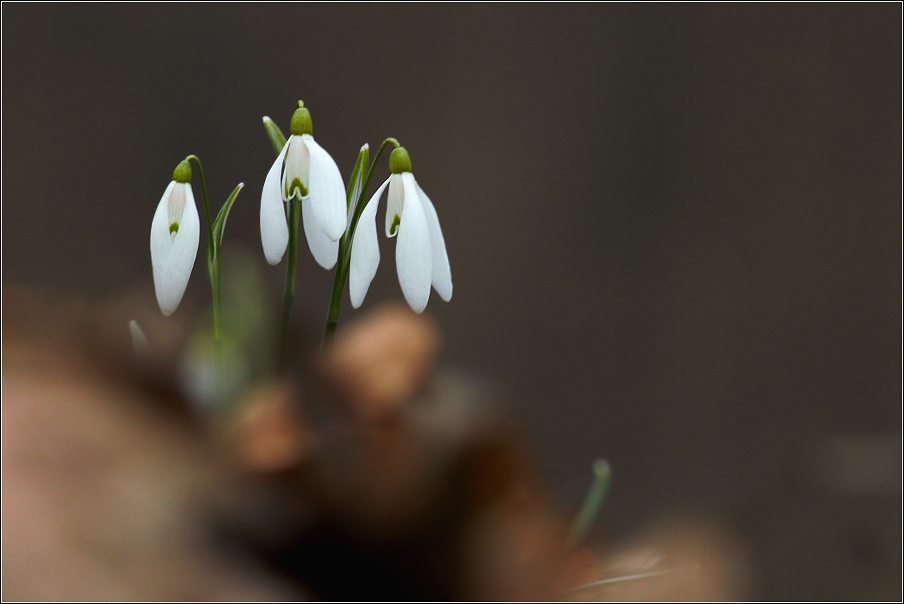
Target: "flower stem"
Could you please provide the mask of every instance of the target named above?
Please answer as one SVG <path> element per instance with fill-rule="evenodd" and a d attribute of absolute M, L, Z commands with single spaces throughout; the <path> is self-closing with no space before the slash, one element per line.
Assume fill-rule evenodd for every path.
<path fill-rule="evenodd" d="M 215 248 L 210 263 L 213 267 L 209 267 L 212 295 L 213 334 L 214 340 L 218 342 L 222 340 L 223 335 L 222 330 L 222 311 L 221 304 L 222 300 L 221 287 L 221 275 L 219 257 L 219 250 Z"/>
<path fill-rule="evenodd" d="M 348 234 L 344 234 L 340 240 L 339 254 L 331 297 L 321 345 L 321 349 L 325 350 L 333 338 L 337 328 L 342 296 L 349 265 L 345 258 L 349 255 Z"/>
<path fill-rule="evenodd" d="M 280 330 L 281 336 L 280 354 L 284 358 L 287 351 L 290 319 L 295 290 L 295 281 L 297 261 L 298 235 L 300 218 L 301 202 L 296 196 L 288 201 L 288 216 L 289 236 L 286 269 L 286 277 L 284 288 Z"/>
<path fill-rule="evenodd" d="M 185 161 L 194 161 L 198 169 L 201 190 L 208 230 L 208 273 L 211 286 L 212 301 L 213 335 L 215 341 L 219 342 L 222 338 L 221 296 L 219 252 L 217 243 L 214 237 L 214 228 L 203 170 L 200 159 L 194 155 L 189 155 Z"/>
<path fill-rule="evenodd" d="M 223 381 L 225 369 L 223 349 L 222 309 L 221 281 L 219 243 L 215 236 L 215 226 L 211 216 L 210 206 L 203 169 L 200 159 L 195 155 L 189 155 L 185 161 L 194 161 L 198 169 L 199 178 L 207 225 L 208 235 L 207 264 L 209 280 L 211 288 L 212 306 L 213 336 L 215 373 L 215 394 L 218 406 L 222 404 L 224 397 Z"/>
<path fill-rule="evenodd" d="M 342 297 L 349 270 L 352 244 L 357 224 L 364 209 L 364 198 L 378 162 L 387 145 L 391 144 L 396 148 L 400 147 L 400 143 L 394 138 L 389 137 L 383 141 L 369 166 L 367 173 L 362 183 L 357 200 L 350 200 L 351 206 L 354 210 L 349 226 L 345 234 L 341 237 L 339 246 L 337 266 L 321 345 L 321 349 L 325 350 L 331 342 L 337 329 Z M 354 189 L 354 178 L 349 182 L 347 195 L 351 196 Z"/>

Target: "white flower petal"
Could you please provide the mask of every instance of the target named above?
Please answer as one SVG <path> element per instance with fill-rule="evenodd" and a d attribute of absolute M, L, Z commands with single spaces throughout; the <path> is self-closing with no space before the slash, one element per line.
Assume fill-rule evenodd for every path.
<path fill-rule="evenodd" d="M 385 233 L 388 238 L 395 237 L 398 233 L 399 222 L 404 210 L 404 188 L 402 174 L 392 174 L 390 177 L 390 184 L 387 199 L 387 208 L 385 220 Z"/>
<path fill-rule="evenodd" d="M 283 200 L 287 201 L 292 197 L 302 198 L 310 194 L 310 158 L 307 146 L 304 143 L 304 137 L 292 134 L 287 141 L 288 148 L 281 182 L 282 188 Z M 301 195 L 297 187 L 289 190 L 296 178 L 305 189 L 305 195 Z"/>
<path fill-rule="evenodd" d="M 359 308 L 362 303 L 377 269 L 380 257 L 375 220 L 380 197 L 389 183 L 388 178 L 377 190 L 364 208 L 358 222 L 352 244 L 349 272 L 349 286 L 350 298 L 353 308 Z"/>
<path fill-rule="evenodd" d="M 302 135 L 302 139 L 307 146 L 310 156 L 310 179 L 309 194 L 314 215 L 320 224 L 321 228 L 331 239 L 336 240 L 340 239 L 344 233 L 347 224 L 346 203 L 346 189 L 339 169 L 332 157 L 309 135 Z"/>
<path fill-rule="evenodd" d="M 168 200 L 171 192 L 176 183 L 171 181 L 157 207 L 153 218 L 150 233 L 150 249 L 155 290 L 159 302 L 160 298 L 159 290 L 163 280 L 163 271 L 172 246 L 172 238 L 169 232 L 170 221 L 168 214 Z"/>
<path fill-rule="evenodd" d="M 320 227 L 320 223 L 314 218 L 310 199 L 305 199 L 301 201 L 303 227 L 308 244 L 312 254 L 319 265 L 326 269 L 330 269 L 334 267 L 336 263 L 338 254 L 339 241 L 331 240 L 327 234 Z"/>
<path fill-rule="evenodd" d="M 183 214 L 186 203 L 186 196 L 185 192 L 186 186 L 173 182 L 173 186 L 169 189 L 169 194 L 167 200 L 167 210 L 169 223 L 180 222 Z"/>
<path fill-rule="evenodd" d="M 427 305 L 430 293 L 432 268 L 431 247 L 429 230 L 424 210 L 417 192 L 417 186 L 413 176 L 409 171 L 401 175 L 404 188 L 404 210 L 398 232 L 398 239 L 396 251 L 396 257 L 399 280 L 404 296 L 411 307 L 417 313 L 421 313 Z"/>
<path fill-rule="evenodd" d="M 162 313 L 166 316 L 171 315 L 177 308 L 183 296 L 197 255 L 200 232 L 200 223 L 190 184 L 171 183 L 160 202 L 152 222 L 150 241 L 150 248 L 156 296 Z M 181 216 L 176 220 L 170 220 L 169 201 L 178 186 L 182 188 L 178 193 L 184 196 L 184 206 Z M 170 227 L 174 222 L 178 222 L 178 230 L 174 233 L 170 233 Z"/>
<path fill-rule="evenodd" d="M 288 244 L 289 234 L 287 219 L 281 189 L 280 175 L 288 147 L 288 142 L 276 159 L 265 180 L 261 198 L 260 220 L 262 245 L 268 263 L 275 265 L 280 262 Z"/>
<path fill-rule="evenodd" d="M 432 271 L 432 284 L 442 299 L 447 302 L 451 299 L 453 290 L 450 267 L 444 239 L 434 205 L 415 179 L 416 187 L 421 199 L 427 222 L 431 243 Z"/>

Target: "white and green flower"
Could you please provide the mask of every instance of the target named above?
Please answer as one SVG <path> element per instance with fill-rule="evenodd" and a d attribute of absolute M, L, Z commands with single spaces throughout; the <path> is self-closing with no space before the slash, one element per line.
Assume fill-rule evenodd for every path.
<path fill-rule="evenodd" d="M 199 245 L 200 227 L 199 216 L 191 187 L 191 169 L 188 161 L 182 161 L 173 173 L 173 180 L 166 189 L 158 205 L 152 221 L 150 236 L 150 248 L 154 283 L 158 303 L 162 313 L 166 316 L 171 315 L 177 308 L 184 294 L 196 258 Z"/>
<path fill-rule="evenodd" d="M 296 198 L 301 204 L 302 220 L 309 247 L 316 261 L 325 268 L 332 268 L 337 261 L 338 242 L 346 230 L 346 192 L 340 171 L 334 160 L 313 138 L 310 113 L 301 105 L 294 113 L 291 124 L 291 134 L 266 177 L 262 193 L 260 215 L 262 245 L 267 261 L 274 265 L 279 263 L 288 245 L 289 229 L 286 214 L 286 203 Z"/>
<path fill-rule="evenodd" d="M 408 155 L 404 148 L 399 147 L 390 154 L 391 175 L 378 189 L 362 211 L 352 245 L 349 275 L 350 300 L 354 308 L 360 307 L 379 264 L 379 252 L 376 230 L 376 210 L 383 192 L 389 187 L 385 227 L 386 237 L 397 237 L 396 261 L 399 280 L 405 299 L 415 312 L 420 313 L 426 307 L 432 286 L 445 302 L 451 299 L 453 289 L 449 263 L 443 236 L 434 205 L 415 180 Z"/>

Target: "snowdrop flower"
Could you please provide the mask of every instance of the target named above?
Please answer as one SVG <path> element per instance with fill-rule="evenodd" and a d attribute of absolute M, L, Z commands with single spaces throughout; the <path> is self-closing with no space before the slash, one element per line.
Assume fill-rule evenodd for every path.
<path fill-rule="evenodd" d="M 164 316 L 170 316 L 177 308 L 184 294 L 190 274 L 194 264 L 199 246 L 200 222 L 191 187 L 191 168 L 188 161 L 182 161 L 173 172 L 173 180 L 166 189 L 159 203 L 152 221 L 150 236 L 150 248 L 154 283 L 158 304 Z"/>
<path fill-rule="evenodd" d="M 388 200 L 385 227 L 387 237 L 399 236 L 396 248 L 396 261 L 400 284 L 406 301 L 416 313 L 421 313 L 427 304 L 432 286 L 444 301 L 450 301 L 453 290 L 449 263 L 442 233 L 434 206 L 418 184 L 411 171 L 410 159 L 406 150 L 400 146 L 392 152 L 389 159 L 391 175 L 377 190 L 362 212 L 352 245 L 349 276 L 350 299 L 354 308 L 360 307 L 378 267 L 379 257 L 375 220 L 380 197 L 388 185 Z"/>
<path fill-rule="evenodd" d="M 318 263 L 328 270 L 336 264 L 339 241 L 346 229 L 346 191 L 340 172 L 334 160 L 312 137 L 312 124 L 309 110 L 300 102 L 291 120 L 291 135 L 267 175 L 262 192 L 260 215 L 262 245 L 267 260 L 272 266 L 279 263 L 288 245 L 289 233 L 285 203 L 297 197 L 301 205 L 304 230 L 311 251 Z"/>

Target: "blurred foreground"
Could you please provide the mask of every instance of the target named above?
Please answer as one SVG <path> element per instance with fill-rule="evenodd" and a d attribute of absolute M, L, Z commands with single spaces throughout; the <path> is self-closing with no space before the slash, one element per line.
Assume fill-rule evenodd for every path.
<path fill-rule="evenodd" d="M 192 411 L 176 378 L 189 330 L 136 300 L 119 300 L 104 306 L 48 298 L 7 287 L 3 299 L 3 599 L 25 600 L 267 600 L 271 599 L 464 600 L 602 599 L 673 600 L 738 599 L 746 592 L 745 552 L 730 529 L 707 522 L 680 520 L 652 527 L 619 546 L 563 550 L 572 511 L 555 502 L 537 479 L 529 450 L 495 391 L 469 377 L 433 366 L 442 336 L 431 320 L 400 307 L 385 307 L 341 327 L 334 347 L 327 357 L 298 355 L 279 376 L 258 381 L 228 416 Z M 135 308 L 153 346 L 142 355 L 134 354 L 126 325 Z M 652 577 L 586 587 L 597 580 L 668 571 Z"/>

